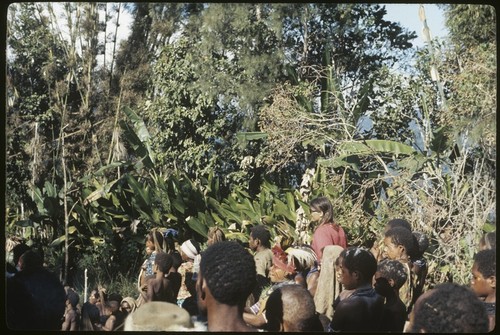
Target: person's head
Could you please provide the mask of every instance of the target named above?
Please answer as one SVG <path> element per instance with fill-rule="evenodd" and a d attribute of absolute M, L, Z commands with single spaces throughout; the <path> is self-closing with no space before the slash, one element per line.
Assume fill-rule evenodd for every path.
<path fill-rule="evenodd" d="M 167 274 L 172 266 L 174 261 L 172 256 L 170 254 L 163 252 L 158 252 L 155 257 L 155 264 L 160 272 Z"/>
<path fill-rule="evenodd" d="M 393 219 L 389 220 L 385 226 L 384 233 L 385 233 L 389 230 L 396 227 L 402 227 L 407 229 L 410 231 L 412 231 L 412 229 L 411 225 L 407 220 L 399 218 L 395 218 L 397 219 Z"/>
<path fill-rule="evenodd" d="M 323 327 L 315 310 L 315 306 L 313 298 L 307 289 L 297 284 L 285 285 L 273 291 L 266 302 L 266 319 L 268 320 L 266 330 L 271 331 L 297 332 L 310 331 L 323 331 Z"/>
<path fill-rule="evenodd" d="M 290 247 L 286 250 L 286 254 L 288 255 L 287 259 L 287 263 L 294 264 L 296 271 L 299 272 L 307 271 L 314 267 L 317 261 L 317 257 L 315 253 L 312 248 L 306 245 L 296 246 Z"/>
<path fill-rule="evenodd" d="M 124 327 L 124 331 L 158 331 L 185 331 L 194 330 L 190 315 L 188 311 L 172 303 L 157 301 L 152 301 L 143 305 L 134 312 L 133 313 L 129 313 L 125 320 Z"/>
<path fill-rule="evenodd" d="M 282 282 L 293 277 L 296 273 L 295 263 L 294 265 L 293 259 L 289 261 L 288 255 L 278 246 L 274 246 L 272 249 L 273 255 L 272 261 L 273 263 L 270 269 L 269 274 L 270 281 L 273 283 L 277 283 Z"/>
<path fill-rule="evenodd" d="M 225 235 L 223 231 L 220 227 L 216 226 L 214 226 L 209 228 L 207 235 L 207 245 L 209 246 L 215 243 L 221 242 L 226 240 Z"/>
<path fill-rule="evenodd" d="M 267 248 L 265 249 L 271 248 L 270 242 L 271 238 L 271 234 L 268 229 L 265 225 L 257 225 L 253 227 L 252 227 L 250 231 L 249 245 L 250 249 L 254 251 L 260 248 Z"/>
<path fill-rule="evenodd" d="M 310 205 L 311 217 L 311 221 L 318 222 L 321 224 L 325 223 L 334 222 L 333 207 L 330 201 L 327 197 L 319 197 L 312 200 L 309 205 Z"/>
<path fill-rule="evenodd" d="M 15 245 L 12 250 L 13 258 L 13 263 L 15 267 L 18 263 L 19 259 L 23 253 L 24 254 L 26 251 L 30 250 L 30 248 L 27 244 L 23 243 L 18 243 L 20 244 Z"/>
<path fill-rule="evenodd" d="M 137 305 L 136 300 L 132 297 L 126 297 L 122 299 L 120 306 L 121 311 L 127 314 L 133 313 L 137 309 Z"/>
<path fill-rule="evenodd" d="M 98 289 L 93 289 L 90 293 L 88 302 L 92 304 L 96 304 L 100 299 L 100 297 Z"/>
<path fill-rule="evenodd" d="M 472 290 L 464 286 L 454 283 L 441 283 L 434 288 L 425 292 L 417 299 L 410 317 L 409 332 L 442 333 L 484 333 L 488 332 L 489 326 L 489 321 L 485 306 L 481 300 L 477 298 Z"/>
<path fill-rule="evenodd" d="M 482 250 L 487 249 L 491 249 L 495 250 L 496 248 L 496 231 L 492 231 L 494 232 L 489 232 L 484 234 L 481 238 L 479 242 L 479 249 Z"/>
<path fill-rule="evenodd" d="M 422 258 L 426 250 L 428 249 L 429 245 L 429 240 L 426 234 L 422 232 L 414 231 L 412 233 L 417 243 L 417 249 L 416 247 L 415 257 L 416 259 L 421 258 Z"/>
<path fill-rule="evenodd" d="M 112 300 L 105 302 L 104 307 L 104 308 L 106 315 L 109 315 L 114 314 L 119 311 L 120 307 L 120 302 L 113 300 Z"/>
<path fill-rule="evenodd" d="M 377 261 L 371 252 L 361 247 L 350 247 L 343 250 L 339 256 L 340 261 L 340 281 L 344 288 L 348 290 L 357 288 L 365 284 L 372 284 L 372 279 L 377 269 Z"/>
<path fill-rule="evenodd" d="M 72 289 L 68 289 L 66 292 L 66 304 L 70 304 L 73 309 L 75 309 L 79 301 L 79 297 L 77 293 L 73 290 Z"/>
<path fill-rule="evenodd" d="M 25 271 L 27 272 L 34 271 L 43 267 L 43 260 L 41 256 L 35 251 L 31 249 L 29 249 L 20 256 L 17 265 L 18 271 Z"/>
<path fill-rule="evenodd" d="M 376 280 L 379 278 L 385 278 L 392 289 L 398 291 L 403 286 L 407 279 L 408 275 L 405 267 L 401 262 L 397 260 L 385 259 L 378 263 L 376 272 L 374 278 Z M 374 286 L 375 288 L 381 295 L 386 296 L 385 292 L 380 292 L 377 288 L 377 282 Z M 380 290 L 384 288 L 383 284 L 378 287 Z"/>
<path fill-rule="evenodd" d="M 180 253 L 183 261 L 193 261 L 195 258 L 200 252 L 200 247 L 199 243 L 195 240 L 193 239 L 189 239 L 182 243 L 180 247 Z"/>
<path fill-rule="evenodd" d="M 472 289 L 478 297 L 495 296 L 496 292 L 496 251 L 491 249 L 486 249 L 478 252 L 474 257 L 474 261 L 472 269 L 472 277 L 470 285 Z"/>
<path fill-rule="evenodd" d="M 165 248 L 165 243 L 163 235 L 159 230 L 155 229 L 153 229 L 153 230 L 149 232 L 146 238 L 146 248 L 148 248 L 152 251 L 157 251 L 155 252 L 163 251 Z"/>
<path fill-rule="evenodd" d="M 395 227 L 390 229 L 385 233 L 384 244 L 385 248 L 384 252 L 384 256 L 390 259 L 407 261 L 410 257 L 412 260 L 415 256 L 417 248 L 417 242 L 415 237 L 411 231 L 405 228 L 401 227 Z"/>
<path fill-rule="evenodd" d="M 209 313 L 208 309 L 215 304 L 222 305 L 236 306 L 242 309 L 248 297 L 252 292 L 256 284 L 256 268 L 254 258 L 243 246 L 236 242 L 232 241 L 223 241 L 212 245 L 205 250 L 201 258 L 199 273 L 196 284 L 196 292 L 199 311 L 204 314 Z"/>

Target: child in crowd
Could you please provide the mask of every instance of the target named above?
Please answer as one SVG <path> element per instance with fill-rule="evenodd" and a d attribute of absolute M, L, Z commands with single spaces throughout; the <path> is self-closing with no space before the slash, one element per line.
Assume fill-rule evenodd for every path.
<path fill-rule="evenodd" d="M 173 288 L 171 283 L 167 276 L 173 264 L 173 258 L 171 255 L 164 252 L 157 252 L 155 259 L 154 272 L 156 273 L 156 277 L 148 281 L 146 294 L 145 299 L 146 302 L 157 301 L 163 301 L 172 303 L 176 303 L 177 299 L 177 296 L 174 296 Z"/>
<path fill-rule="evenodd" d="M 399 296 L 399 290 L 407 280 L 407 274 L 404 266 L 400 261 L 387 259 L 379 262 L 374 278 L 375 280 L 374 288 L 381 296 L 385 297 L 384 311 L 380 331 L 397 332 L 403 332 L 405 323 L 407 319 L 407 313 L 405 304 L 401 300 Z"/>
<path fill-rule="evenodd" d="M 251 228 L 249 239 L 249 247 L 254 253 L 254 260 L 256 265 L 257 277 L 257 284 L 255 287 L 253 294 L 253 300 L 257 301 L 264 287 L 270 284 L 269 274 L 271 267 L 273 264 L 273 254 L 270 243 L 271 235 L 266 226 L 262 225 L 258 225 Z"/>
<path fill-rule="evenodd" d="M 395 227 L 390 229 L 385 233 L 384 244 L 385 248 L 383 253 L 386 258 L 400 261 L 405 266 L 407 275 L 407 280 L 400 290 L 400 297 L 407 307 L 407 313 L 409 314 L 413 305 L 414 299 L 413 301 L 414 292 L 416 285 L 416 277 L 411 270 L 412 266 L 412 256 L 415 257 L 417 246 L 417 242 L 415 237 L 409 229 L 402 227 Z"/>
<path fill-rule="evenodd" d="M 489 331 L 493 331 L 495 327 L 496 296 L 496 251 L 491 249 L 486 249 L 478 252 L 474 257 L 474 261 L 472 271 L 471 287 L 474 292 L 482 301 L 487 311 L 489 319 Z"/>
<path fill-rule="evenodd" d="M 334 314 L 329 327 L 329 331 L 379 331 L 383 310 L 384 302 L 384 298 L 378 294 L 372 286 L 372 281 L 377 268 L 377 261 L 371 252 L 362 248 L 356 247 L 350 247 L 342 251 L 339 260 L 341 257 L 340 270 L 340 280 L 343 286 L 347 290 L 353 290 L 351 294 L 347 297 L 342 299 L 335 308 Z"/>
<path fill-rule="evenodd" d="M 138 283 L 138 287 L 140 294 L 137 300 L 137 307 L 141 306 L 144 302 L 145 291 L 147 288 L 147 281 L 151 279 L 155 278 L 154 267 L 156 254 L 159 252 L 164 251 L 166 247 L 166 243 L 163 235 L 158 229 L 152 229 L 146 237 L 145 247 L 147 257 L 142 266 L 140 271 Z"/>

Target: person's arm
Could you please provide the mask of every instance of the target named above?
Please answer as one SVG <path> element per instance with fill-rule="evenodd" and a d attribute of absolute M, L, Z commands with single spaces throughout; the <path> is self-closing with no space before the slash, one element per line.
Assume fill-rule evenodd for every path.
<path fill-rule="evenodd" d="M 264 313 L 260 314 L 255 314 L 244 312 L 243 315 L 243 319 L 247 324 L 257 328 L 262 328 L 265 324 L 266 326 L 267 321 L 265 317 Z"/>
<path fill-rule="evenodd" d="M 105 331 L 112 331 L 114 330 L 114 326 L 116 322 L 116 316 L 114 315 L 110 315 L 106 321 L 106 322 L 100 329 L 100 330 Z"/>
<path fill-rule="evenodd" d="M 68 331 L 70 327 L 69 313 L 65 313 L 64 318 L 64 320 L 62 324 L 61 330 L 64 331 Z"/>

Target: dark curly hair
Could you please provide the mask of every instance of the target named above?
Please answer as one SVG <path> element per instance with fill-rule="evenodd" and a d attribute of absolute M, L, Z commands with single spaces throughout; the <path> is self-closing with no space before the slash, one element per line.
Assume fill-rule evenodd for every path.
<path fill-rule="evenodd" d="M 253 227 L 252 226 L 250 233 L 253 239 L 259 239 L 262 245 L 267 248 L 271 248 L 270 242 L 271 238 L 271 234 L 265 225 L 257 225 Z"/>
<path fill-rule="evenodd" d="M 377 262 L 375 258 L 371 252 L 363 248 L 359 247 L 349 247 L 341 252 L 339 256 L 343 259 L 343 267 L 347 269 L 350 273 L 357 271 L 362 274 L 363 280 L 368 280 L 371 282 L 372 278 L 376 272 L 377 268 Z"/>
<path fill-rule="evenodd" d="M 173 256 L 169 254 L 164 252 L 158 252 L 155 257 L 155 264 L 158 265 L 159 270 L 164 273 L 167 274 L 170 269 L 173 265 L 174 261 Z"/>
<path fill-rule="evenodd" d="M 202 255 L 200 265 L 200 275 L 204 278 L 213 297 L 220 303 L 233 306 L 238 305 L 243 306 L 256 285 L 256 268 L 253 256 L 242 246 L 236 242 L 232 241 L 223 241 L 214 244 L 207 248 Z"/>
<path fill-rule="evenodd" d="M 395 219 L 393 219 L 387 222 L 386 227 L 387 229 L 385 230 L 388 230 L 395 227 L 402 227 L 412 231 L 412 229 L 411 225 L 407 220 L 399 218 Z"/>
<path fill-rule="evenodd" d="M 496 250 L 490 249 L 480 250 L 474 257 L 474 261 L 476 265 L 477 263 L 477 268 L 478 272 L 482 274 L 484 278 L 488 278 L 492 276 L 496 276 Z"/>
<path fill-rule="evenodd" d="M 418 242 L 415 236 L 411 231 L 405 228 L 401 227 L 396 227 L 389 229 L 385 234 L 385 238 L 389 237 L 395 245 L 402 245 L 405 249 L 408 256 L 413 260 L 417 259 L 418 251 Z"/>
<path fill-rule="evenodd" d="M 396 260 L 385 259 L 378 263 L 377 271 L 380 275 L 388 280 L 392 279 L 394 281 L 396 289 L 400 289 L 406 281 L 408 276 L 405 267 L 400 261 Z"/>
<path fill-rule="evenodd" d="M 445 333 L 487 333 L 489 328 L 489 323 L 486 309 L 482 301 L 478 299 L 474 292 L 467 287 L 454 283 L 444 283 L 436 285 L 435 288 L 422 295 L 417 301 L 413 313 L 413 321 L 408 332 Z"/>
<path fill-rule="evenodd" d="M 430 243 L 428 238 L 426 234 L 422 232 L 415 231 L 412 233 L 415 238 L 417 242 L 417 251 L 415 255 L 418 258 L 422 258 L 425 252 L 428 248 Z"/>

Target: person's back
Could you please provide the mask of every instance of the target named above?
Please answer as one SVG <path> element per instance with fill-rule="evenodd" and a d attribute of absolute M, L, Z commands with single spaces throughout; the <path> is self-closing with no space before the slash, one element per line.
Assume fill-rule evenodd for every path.
<path fill-rule="evenodd" d="M 20 257 L 19 261 L 21 270 L 14 276 L 7 279 L 7 324 L 10 328 L 22 330 L 61 330 L 61 321 L 65 311 L 66 293 L 63 286 L 55 275 L 43 267 L 41 258 L 34 250 L 29 250 Z"/>
<path fill-rule="evenodd" d="M 315 311 L 315 307 L 313 297 L 307 289 L 297 284 L 291 284 L 280 287 L 272 292 L 267 301 L 265 314 L 268 321 L 267 323 L 266 330 L 271 331 L 295 332 L 318 331 L 323 331 L 323 327 L 319 318 Z"/>
<path fill-rule="evenodd" d="M 340 266 L 340 280 L 345 290 L 354 290 L 352 294 L 339 302 L 335 309 L 333 317 L 329 327 L 329 331 L 378 331 L 380 328 L 380 323 L 383 311 L 384 299 L 376 292 L 372 286 L 372 280 L 377 268 L 377 263 L 373 254 L 369 251 L 362 248 L 355 247 L 351 247 L 342 251 L 339 257 L 343 260 Z"/>
<path fill-rule="evenodd" d="M 158 252 L 155 258 L 155 264 L 154 268 L 156 272 L 156 278 L 152 279 L 148 282 L 146 302 L 155 301 L 161 301 L 173 303 L 177 302 L 176 296 L 174 296 L 174 292 L 170 281 L 167 277 L 169 271 L 173 264 L 173 259 L 171 255 L 164 252 Z"/>

